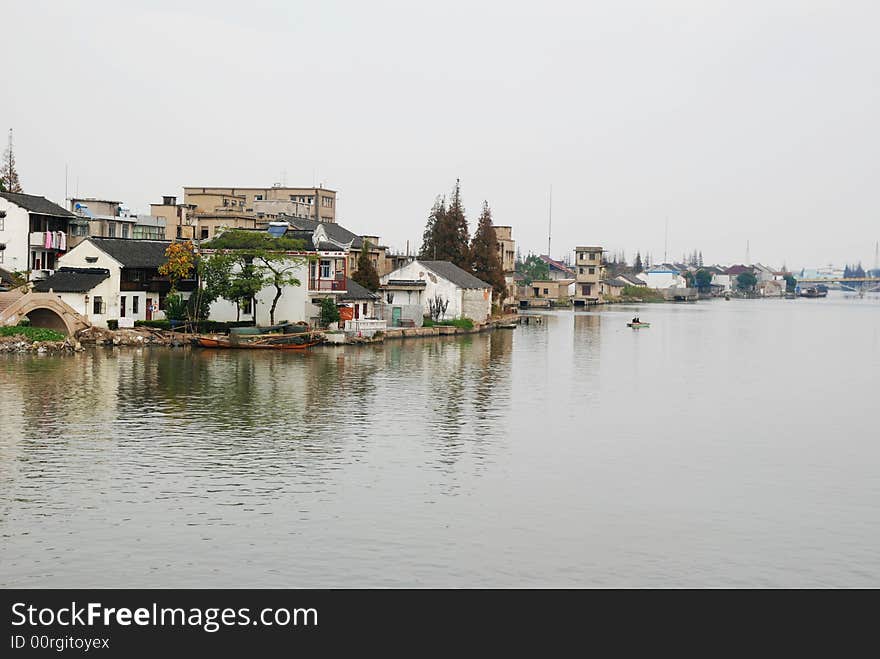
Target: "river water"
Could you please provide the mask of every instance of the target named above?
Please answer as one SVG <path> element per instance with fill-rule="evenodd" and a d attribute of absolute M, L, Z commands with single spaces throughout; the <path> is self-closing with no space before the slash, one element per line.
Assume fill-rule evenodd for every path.
<path fill-rule="evenodd" d="M 469 336 L 406 340 L 366 347 L 320 348 L 305 354 L 169 349 L 104 348 L 69 356 L 0 355 L 0 585 L 8 587 L 206 587 L 526 586 L 599 587 L 724 586 L 880 586 L 880 438 L 876 411 L 880 361 L 880 300 L 833 295 L 825 300 L 722 300 L 684 305 L 617 306 L 597 313 L 548 313 L 541 324 Z M 636 313 L 652 327 L 633 331 L 624 325 Z"/>

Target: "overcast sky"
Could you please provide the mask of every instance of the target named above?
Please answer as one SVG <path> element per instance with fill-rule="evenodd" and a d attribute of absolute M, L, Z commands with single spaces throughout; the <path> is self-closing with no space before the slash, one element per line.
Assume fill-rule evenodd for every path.
<path fill-rule="evenodd" d="M 511 225 L 522 251 L 546 252 L 549 193 L 552 184 L 552 254 L 559 258 L 580 243 L 662 258 L 667 217 L 669 259 L 700 248 L 706 261 L 741 262 L 749 240 L 752 260 L 796 267 L 860 260 L 872 265 L 880 228 L 880 37 L 880 3 L 843 0 L 709 0 L 537 2 L 299 1 L 290 0 L 53 2 L 2 0 L 0 128 L 14 128 L 18 167 L 24 191 L 63 201 L 66 163 L 69 193 L 123 200 L 133 210 L 146 210 L 164 194 L 181 194 L 183 185 L 324 185 L 339 192 L 338 220 L 357 233 L 378 234 L 390 246 L 417 248 L 433 197 L 449 191 L 459 176 L 472 227 L 483 199 L 490 201 L 496 224 Z"/>

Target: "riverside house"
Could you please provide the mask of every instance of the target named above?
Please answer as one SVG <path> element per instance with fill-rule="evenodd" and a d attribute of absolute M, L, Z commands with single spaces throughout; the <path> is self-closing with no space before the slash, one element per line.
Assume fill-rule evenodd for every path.
<path fill-rule="evenodd" d="M 385 304 L 382 312 L 388 325 L 392 327 L 401 326 L 401 321 L 412 320 L 415 326 L 422 326 L 422 316 L 430 315 L 431 307 L 438 300 L 447 305 L 441 319 L 469 318 L 477 324 L 485 323 L 492 312 L 492 290 L 490 285 L 448 261 L 415 260 L 380 278 L 380 290 L 384 297 Z"/>
<path fill-rule="evenodd" d="M 59 270 L 35 286 L 38 291 L 56 293 L 62 300 L 87 318 L 94 325 L 105 328 L 110 320 L 118 321 L 120 327 L 133 326 L 134 321 L 164 318 L 165 299 L 170 289 L 169 279 L 158 273 L 158 269 L 167 259 L 164 253 L 171 242 L 135 239 L 87 237 L 58 260 Z M 178 283 L 178 289 L 184 292 L 193 290 L 195 281 L 185 280 Z"/>
<path fill-rule="evenodd" d="M 29 272 L 31 280 L 45 279 L 53 274 L 59 258 L 68 250 L 68 242 L 71 232 L 71 225 L 78 220 L 76 215 L 41 196 L 17 193 L 0 192 L 0 266 L 8 271 Z"/>

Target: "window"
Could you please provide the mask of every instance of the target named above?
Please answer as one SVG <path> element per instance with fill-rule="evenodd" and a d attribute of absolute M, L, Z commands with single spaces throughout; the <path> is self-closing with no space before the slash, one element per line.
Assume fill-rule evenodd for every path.
<path fill-rule="evenodd" d="M 209 231 L 207 227 L 203 227 L 202 229 L 201 227 L 200 233 L 201 239 L 206 239 L 209 237 L 208 233 Z"/>
<path fill-rule="evenodd" d="M 177 226 L 176 229 L 176 237 L 179 239 L 183 238 L 182 237 L 182 228 L 181 226 Z"/>
<path fill-rule="evenodd" d="M 101 296 L 95 296 L 93 299 L 93 315 L 99 315 L 103 313 L 103 300 Z"/>
<path fill-rule="evenodd" d="M 141 299 L 137 296 L 133 296 L 132 299 L 132 315 L 137 315 L 139 312 L 139 299 Z"/>
<path fill-rule="evenodd" d="M 589 274 L 591 275 L 595 274 L 595 267 L 590 267 L 588 270 Z"/>
<path fill-rule="evenodd" d="M 0 218 L 0 231 L 4 231 L 5 229 L 5 218 Z"/>
<path fill-rule="evenodd" d="M 579 267 L 578 270 L 579 274 L 584 274 L 584 269 L 583 267 Z"/>
<path fill-rule="evenodd" d="M 122 238 L 128 238 L 129 236 L 129 227 L 127 224 L 123 224 L 121 228 L 122 228 Z"/>
<path fill-rule="evenodd" d="M 582 294 L 586 296 L 591 294 L 591 285 L 584 285 L 582 289 Z"/>
<path fill-rule="evenodd" d="M 261 194 L 257 195 L 254 195 L 254 199 L 255 201 L 259 201 L 263 200 L 263 195 Z"/>
<path fill-rule="evenodd" d="M 4 263 L 4 256 L 5 250 L 0 250 L 0 264 Z"/>
<path fill-rule="evenodd" d="M 320 272 L 319 276 L 322 278 L 330 278 L 330 260 L 321 260 L 320 265 Z"/>
<path fill-rule="evenodd" d="M 367 303 L 363 303 L 362 306 L 362 314 L 365 318 L 367 314 Z"/>
<path fill-rule="evenodd" d="M 126 296 L 121 296 L 120 301 L 120 317 L 125 317 L 126 315 Z"/>
<path fill-rule="evenodd" d="M 544 288 L 542 293 L 546 295 L 549 294 L 549 290 L 548 288 Z"/>
<path fill-rule="evenodd" d="M 110 238 L 116 237 L 116 223 L 114 222 L 108 222 L 108 237 L 112 237 Z"/>

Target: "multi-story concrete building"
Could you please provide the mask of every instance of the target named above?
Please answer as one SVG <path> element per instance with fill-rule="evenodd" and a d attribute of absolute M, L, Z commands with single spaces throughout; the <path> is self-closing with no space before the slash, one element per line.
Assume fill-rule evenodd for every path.
<path fill-rule="evenodd" d="M 184 187 L 184 203 L 194 205 L 196 214 L 234 212 L 256 217 L 259 212 L 265 216 L 273 214 L 277 215 L 284 214 L 320 222 L 336 222 L 336 192 L 322 187 L 289 187 L 276 185 L 268 188 L 236 187 Z"/>
<path fill-rule="evenodd" d="M 131 213 L 119 201 L 94 198 L 73 198 L 69 200 L 70 209 L 77 217 L 70 222 L 69 248 L 74 247 L 88 237 L 124 238 L 164 240 L 166 236 L 166 219 L 161 217 Z"/>
<path fill-rule="evenodd" d="M 151 216 L 165 219 L 165 240 L 191 240 L 195 238 L 196 227 L 195 216 L 195 205 L 177 204 L 177 196 L 163 196 L 162 204 L 151 204 Z"/>
<path fill-rule="evenodd" d="M 574 267 L 576 271 L 576 277 L 575 290 L 572 301 L 575 306 L 602 303 L 602 293 L 600 283 L 605 277 L 605 269 L 602 258 L 603 248 L 599 246 L 576 246 L 575 251 L 576 255 Z"/>
<path fill-rule="evenodd" d="M 498 251 L 502 264 L 506 285 L 506 293 L 505 297 L 502 301 L 502 307 L 510 307 L 516 305 L 516 299 L 517 291 L 514 279 L 516 263 L 515 265 L 516 253 L 515 242 L 512 238 L 512 226 L 494 226 L 496 237 L 498 244 Z"/>

